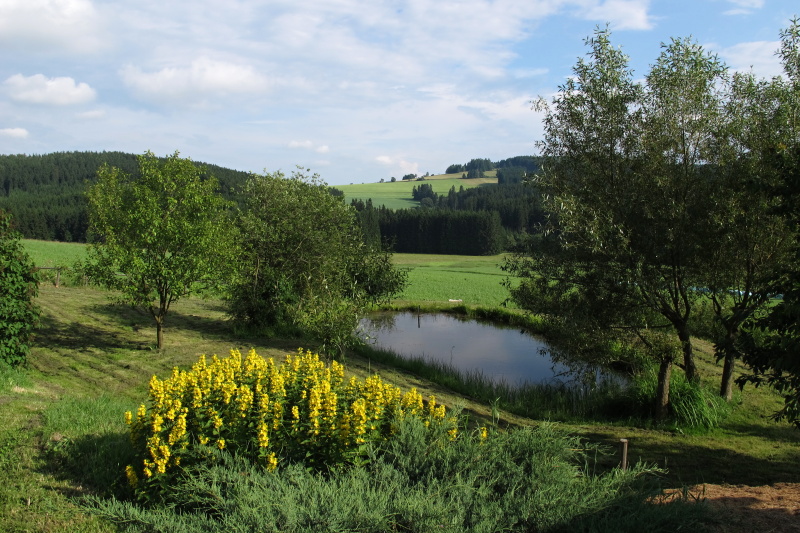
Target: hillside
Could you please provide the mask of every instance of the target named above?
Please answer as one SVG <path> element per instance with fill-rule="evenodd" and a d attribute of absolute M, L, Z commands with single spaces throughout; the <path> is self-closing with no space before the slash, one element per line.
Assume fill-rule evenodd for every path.
<path fill-rule="evenodd" d="M 85 193 L 87 183 L 91 183 L 96 177 L 97 170 L 104 164 L 109 164 L 135 176 L 138 170 L 137 155 L 120 152 L 61 152 L 43 155 L 0 155 L 0 208 L 11 213 L 17 228 L 26 238 L 72 242 L 85 242 L 88 222 Z M 247 173 L 233 170 L 206 163 L 197 162 L 219 181 L 222 195 L 233 200 L 235 193 L 248 177 Z"/>

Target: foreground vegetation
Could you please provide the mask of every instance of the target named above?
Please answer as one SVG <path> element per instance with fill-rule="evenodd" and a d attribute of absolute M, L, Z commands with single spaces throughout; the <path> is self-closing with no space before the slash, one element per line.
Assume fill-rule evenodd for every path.
<path fill-rule="evenodd" d="M 173 366 L 187 368 L 202 354 L 226 354 L 232 348 L 257 350 L 260 355 L 279 357 L 301 345 L 315 349 L 301 340 L 263 339 L 232 333 L 220 301 L 191 298 L 177 304 L 164 351 L 153 351 L 154 326 L 145 314 L 111 303 L 106 293 L 90 287 L 42 285 L 39 301 L 44 311 L 41 328 L 26 371 L 4 369 L 0 378 L 0 415 L 6 423 L 0 433 L 0 513 L 5 531 L 115 531 L 102 516 L 138 520 L 143 531 L 165 521 L 178 528 L 176 518 L 105 499 L 110 494 L 125 495 L 128 487 L 123 468 L 132 462 L 122 413 L 133 409 L 146 397 L 148 380 L 153 373 L 166 378 Z M 566 434 L 579 438 L 567 447 L 588 452 L 585 473 L 603 474 L 620 461 L 615 449 L 620 438 L 629 438 L 631 459 L 666 468 L 666 472 L 649 481 L 676 487 L 702 482 L 756 485 L 800 480 L 800 436 L 788 424 L 776 424 L 767 417 L 780 406 L 780 398 L 766 388 L 749 389 L 736 396 L 734 409 L 713 429 L 691 429 L 674 425 L 654 426 L 639 419 L 608 421 L 586 419 L 541 427 L 541 422 L 493 409 L 489 402 L 458 394 L 420 376 L 426 373 L 422 368 L 409 372 L 380 363 L 375 355 L 347 355 L 347 371 L 363 377 L 377 370 L 384 380 L 407 389 L 415 387 L 425 396 L 433 394 L 447 406 L 462 405 L 470 423 L 463 432 L 496 422 L 498 428 L 529 427 L 548 438 Z M 337 486 L 347 483 L 360 489 L 362 507 L 339 507 L 342 515 L 351 511 L 368 523 L 388 525 L 363 509 L 375 509 L 387 490 L 410 494 L 382 517 L 418 512 L 416 523 L 421 526 L 453 524 L 441 521 L 442 503 L 410 489 L 401 471 L 413 457 L 403 456 L 405 466 L 385 459 L 341 475 L 330 484 L 301 470 L 285 470 L 287 486 L 269 485 L 267 476 L 224 456 L 216 466 L 198 472 L 195 485 L 181 485 L 182 494 L 199 506 L 212 507 L 216 516 L 244 525 L 253 514 L 248 502 L 265 501 L 264 486 L 279 491 L 288 504 L 269 508 L 280 524 L 299 524 L 328 515 L 326 506 L 291 504 L 297 501 L 331 502 Z M 488 308 L 503 295 L 495 258 L 427 257 L 399 256 L 396 263 L 414 268 L 410 274 L 424 284 L 428 280 L 446 294 L 454 294 L 464 282 L 460 275 L 469 272 L 485 279 L 486 297 L 457 304 L 406 293 L 398 306 Z M 596 531 L 616 528 L 613 509 L 624 510 L 609 500 L 619 483 L 611 478 L 598 484 L 597 501 L 609 504 L 602 520 L 589 510 L 566 505 L 573 517 L 549 517 L 566 528 L 591 530 L 584 520 L 597 520 Z M 650 524 L 696 521 L 695 508 L 667 506 L 667 516 L 650 516 L 637 498 L 626 500 L 629 523 L 641 528 L 637 513 Z M 721 370 L 713 361 L 711 345 L 695 340 L 701 374 L 713 381 Z M 209 500 L 209 489 L 223 490 L 231 505 L 223 508 Z M 200 528 L 216 526 L 201 515 L 185 519 Z M 364 482 L 379 472 L 385 484 L 378 490 Z M 576 456 L 554 455 L 552 461 L 565 460 L 574 469 Z M 635 494 L 647 494 L 659 484 L 637 487 Z M 251 475 L 232 477 L 228 466 Z M 405 445 L 421 446 L 412 432 Z M 593 451 L 596 444 L 607 445 L 606 451 Z M 26 246 L 47 247 L 44 243 L 25 242 Z M 303 492 L 290 492 L 289 487 L 304 487 Z M 479 475 L 469 468 L 462 475 Z"/>

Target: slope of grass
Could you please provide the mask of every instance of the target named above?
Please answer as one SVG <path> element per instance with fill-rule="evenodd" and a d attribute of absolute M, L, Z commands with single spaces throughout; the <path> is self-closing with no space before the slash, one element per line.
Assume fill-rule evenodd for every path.
<path fill-rule="evenodd" d="M 378 183 L 355 184 L 335 187 L 344 192 L 345 200 L 348 204 L 354 199 L 366 200 L 371 199 L 375 208 L 382 205 L 390 209 L 397 209 L 418 207 L 419 203 L 412 199 L 412 189 L 423 184 L 428 184 L 432 186 L 434 193 L 446 195 L 453 186 L 458 190 L 462 186 L 466 189 L 486 184 L 497 182 L 493 171 L 486 173 L 487 177 L 480 179 L 461 179 L 461 174 L 453 174 L 439 175 L 426 177 L 424 181 L 402 181 Z"/>

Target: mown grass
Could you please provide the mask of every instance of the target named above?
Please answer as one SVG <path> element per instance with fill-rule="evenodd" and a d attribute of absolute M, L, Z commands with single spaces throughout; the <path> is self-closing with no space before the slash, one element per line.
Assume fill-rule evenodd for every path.
<path fill-rule="evenodd" d="M 335 187 L 344 192 L 345 200 L 348 204 L 354 199 L 366 200 L 371 199 L 374 207 L 384 206 L 390 209 L 398 209 L 418 207 L 419 203 L 412 199 L 412 189 L 423 184 L 431 185 L 435 193 L 446 195 L 453 186 L 458 190 L 462 186 L 466 189 L 490 183 L 496 183 L 495 171 L 486 173 L 487 177 L 479 179 L 461 179 L 461 174 L 453 174 L 429 176 L 423 181 L 405 181 L 399 180 L 395 182 L 374 183 L 354 184 Z"/>

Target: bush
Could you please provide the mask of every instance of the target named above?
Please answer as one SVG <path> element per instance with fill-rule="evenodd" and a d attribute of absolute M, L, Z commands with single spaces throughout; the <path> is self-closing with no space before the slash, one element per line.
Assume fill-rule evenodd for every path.
<path fill-rule="evenodd" d="M 272 359 L 263 359 L 252 350 L 245 358 L 236 350 L 226 359 L 213 358 L 209 364 L 204 356 L 188 371 L 174 370 L 170 378 L 161 381 L 154 375 L 150 382 L 149 406 L 141 405 L 136 414 L 126 412 L 126 421 L 131 427 L 131 437 L 139 463 L 125 468 L 129 481 L 139 496 L 146 500 L 166 498 L 172 484 L 185 468 L 214 460 L 213 449 L 227 450 L 268 470 L 274 470 L 280 462 L 299 463 L 321 472 L 361 460 L 369 443 L 385 440 L 395 432 L 399 422 L 408 417 L 423 419 L 426 426 L 445 426 L 453 439 L 457 434 L 456 422 L 432 396 L 425 402 L 415 389 L 405 393 L 395 386 L 384 384 L 376 374 L 361 381 L 353 377 L 345 381 L 343 366 L 334 361 L 328 367 L 312 352 L 287 354 L 283 363 L 277 366 Z"/>
<path fill-rule="evenodd" d="M 32 303 L 38 292 L 38 275 L 30 258 L 21 245 L 20 235 L 11 229 L 11 216 L 0 209 L 0 360 L 12 366 L 20 365 L 26 361 L 33 335 L 39 316 L 39 308 Z"/>

